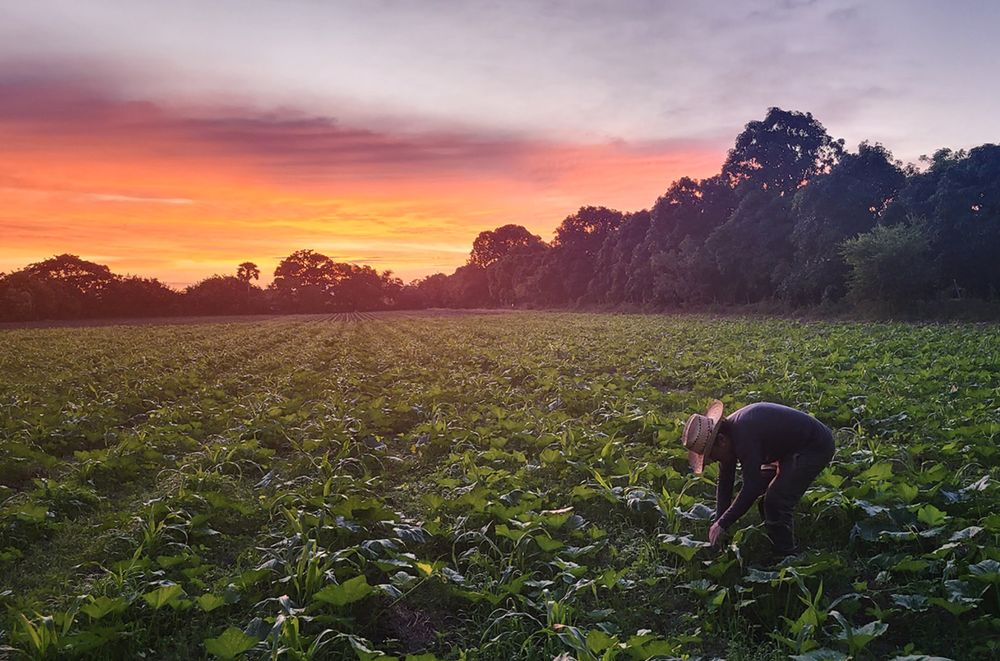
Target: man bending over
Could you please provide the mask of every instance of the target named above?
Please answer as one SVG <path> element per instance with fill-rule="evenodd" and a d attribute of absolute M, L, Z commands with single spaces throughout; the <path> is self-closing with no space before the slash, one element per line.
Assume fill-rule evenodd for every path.
<path fill-rule="evenodd" d="M 722 401 L 714 400 L 704 415 L 692 414 L 684 427 L 683 442 L 688 451 L 690 465 L 696 474 L 701 474 L 705 462 L 720 461 L 716 517 L 709 530 L 709 540 L 714 546 L 726 530 L 745 514 L 763 493 L 762 512 L 767 532 L 777 555 L 782 556 L 797 552 L 793 531 L 792 511 L 810 484 L 830 462 L 835 451 L 831 430 L 809 414 L 780 404 L 763 402 L 748 405 L 724 417 Z M 736 500 L 732 499 L 737 462 L 741 465 L 743 484 Z"/>

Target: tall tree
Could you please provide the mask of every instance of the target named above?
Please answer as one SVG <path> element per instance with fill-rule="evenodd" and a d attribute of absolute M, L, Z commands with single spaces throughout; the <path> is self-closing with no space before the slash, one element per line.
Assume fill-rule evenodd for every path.
<path fill-rule="evenodd" d="M 509 224 L 497 228 L 494 230 L 481 232 L 474 241 L 470 255 L 469 262 L 482 267 L 488 267 L 516 249 L 538 246 L 543 243 L 541 237 L 532 234 L 522 226 L 514 224 Z"/>
<path fill-rule="evenodd" d="M 546 260 L 550 267 L 554 266 L 557 272 L 551 275 L 561 280 L 565 298 L 562 302 L 575 303 L 585 295 L 589 284 L 595 273 L 594 262 L 605 240 L 619 229 L 625 217 L 621 212 L 603 207 L 581 207 L 576 213 L 564 219 L 557 229 L 553 244 L 555 248 Z"/>
<path fill-rule="evenodd" d="M 97 296 L 114 281 L 115 277 L 108 266 L 85 260 L 75 255 L 67 254 L 62 254 L 46 260 L 29 265 L 25 270 L 30 275 L 49 279 L 58 282 L 83 296 Z"/>
<path fill-rule="evenodd" d="M 75 255 L 62 254 L 43 261 L 31 264 L 24 269 L 24 273 L 30 278 L 44 280 L 51 284 L 53 299 L 49 304 L 51 314 L 61 318 L 99 316 L 105 313 L 103 306 L 106 292 L 115 281 L 116 277 L 110 270 L 108 266 L 85 260 Z"/>
<path fill-rule="evenodd" d="M 791 209 L 794 225 L 791 238 L 795 251 L 793 268 L 780 285 L 779 292 L 786 299 L 799 304 L 817 303 L 823 300 L 839 300 L 846 292 L 847 267 L 839 247 L 847 239 L 871 230 L 883 215 L 888 205 L 905 182 L 905 176 L 899 164 L 893 161 L 891 153 L 881 145 L 864 142 L 859 147 L 857 154 L 846 153 L 826 176 L 819 177 L 797 191 Z"/>
<path fill-rule="evenodd" d="M 534 293 L 528 285 L 529 278 L 537 271 L 544 256 L 551 248 L 544 241 L 515 248 L 488 268 L 487 272 L 490 300 L 502 306 L 512 306 L 524 304 L 534 299 Z"/>
<path fill-rule="evenodd" d="M 260 270 L 256 264 L 250 261 L 241 263 L 238 267 L 236 277 L 240 280 L 249 284 L 251 280 L 259 280 L 260 274 Z"/>
<path fill-rule="evenodd" d="M 702 241 L 731 214 L 739 200 L 726 178 L 716 176 L 698 181 L 685 177 L 673 182 L 666 192 L 658 198 L 651 212 L 650 240 L 660 248 L 667 248 L 675 246 L 688 237 Z"/>
<path fill-rule="evenodd" d="M 274 278 L 270 287 L 275 294 L 280 307 L 287 310 L 310 311 L 320 311 L 332 308 L 335 287 L 342 276 L 334 261 L 325 255 L 311 250 L 299 250 L 284 258 L 275 269 Z"/>
<path fill-rule="evenodd" d="M 340 272 L 339 280 L 334 290 L 333 305 L 335 309 L 355 311 L 360 310 L 373 310 L 385 307 L 383 299 L 383 289 L 386 283 L 378 272 L 368 265 L 338 264 L 337 267 Z"/>
<path fill-rule="evenodd" d="M 810 114 L 771 107 L 763 121 L 750 121 L 739 135 L 723 166 L 722 174 L 730 179 L 732 185 L 763 189 L 780 194 L 791 193 L 813 177 L 828 171 L 837 163 L 843 151 L 843 140 L 832 140 L 821 123 Z"/>
<path fill-rule="evenodd" d="M 653 299 L 656 303 L 673 308 L 681 308 L 700 303 L 719 301 L 724 290 L 720 283 L 721 279 L 715 255 L 706 247 L 705 243 L 688 236 L 675 247 L 651 253 L 650 266 L 652 274 Z"/>
<path fill-rule="evenodd" d="M 739 205 L 725 222 L 710 235 L 704 246 L 713 254 L 720 275 L 712 291 L 713 298 L 722 302 L 737 303 L 754 303 L 773 296 L 777 283 L 785 277 L 791 266 L 792 252 L 790 237 L 793 225 L 790 210 L 790 197 L 776 195 L 763 189 L 750 189 L 742 198 Z"/>
<path fill-rule="evenodd" d="M 618 229 L 624 219 L 624 214 L 618 211 L 604 207 L 585 206 L 579 209 L 576 213 L 566 217 L 557 228 L 554 243 L 555 247 L 573 250 L 591 256 L 595 255 L 608 235 Z"/>
<path fill-rule="evenodd" d="M 718 269 L 715 258 L 704 244 L 708 236 L 728 219 L 739 201 L 728 179 L 718 175 L 698 182 L 686 177 L 676 181 L 657 201 L 652 210 L 650 227 L 647 239 L 653 300 L 662 305 L 674 307 L 717 299 Z"/>
<path fill-rule="evenodd" d="M 941 150 L 935 154 L 927 171 L 911 177 L 892 209 L 894 221 L 900 216 L 926 219 L 930 250 L 940 279 L 939 286 L 943 290 L 984 298 L 1000 298 L 1000 145 L 986 144 L 967 151 Z"/>
<path fill-rule="evenodd" d="M 44 319 L 63 319 L 81 316 L 79 307 L 59 284 L 45 278 L 34 277 L 23 269 L 6 275 L 0 279 L 0 321 L 26 321 Z"/>
<path fill-rule="evenodd" d="M 442 273 L 437 273 L 413 281 L 404 287 L 400 295 L 403 305 L 411 309 L 422 308 L 438 308 L 447 306 L 448 276 Z"/>
<path fill-rule="evenodd" d="M 464 308 L 476 308 L 490 305 L 488 270 L 478 265 L 470 263 L 458 268 L 449 279 L 446 297 L 446 303 L 449 307 Z"/>
<path fill-rule="evenodd" d="M 104 308 L 107 315 L 123 317 L 139 317 L 172 315 L 181 311 L 181 294 L 167 286 L 157 279 L 130 275 L 117 277 L 104 293 Z"/>
<path fill-rule="evenodd" d="M 609 234 L 595 257 L 593 277 L 588 286 L 588 299 L 595 302 L 612 304 L 622 302 L 644 304 L 652 298 L 652 284 L 649 269 L 649 246 L 646 241 L 650 225 L 650 211 L 643 211 L 627 214 L 618 230 Z"/>

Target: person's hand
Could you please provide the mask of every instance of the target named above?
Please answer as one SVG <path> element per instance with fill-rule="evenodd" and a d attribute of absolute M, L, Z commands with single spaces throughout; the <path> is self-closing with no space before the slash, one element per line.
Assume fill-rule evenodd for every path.
<path fill-rule="evenodd" d="M 717 522 L 716 522 L 711 525 L 709 532 L 709 541 L 712 546 L 716 546 L 722 537 L 725 531 Z"/>

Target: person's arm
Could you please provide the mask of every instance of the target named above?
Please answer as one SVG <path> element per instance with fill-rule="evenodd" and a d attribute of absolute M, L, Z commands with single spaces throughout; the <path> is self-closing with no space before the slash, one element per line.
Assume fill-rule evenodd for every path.
<path fill-rule="evenodd" d="M 743 481 L 741 489 L 734 502 L 718 517 L 717 522 L 721 528 L 727 529 L 748 511 L 755 501 L 769 485 L 761 471 L 761 452 L 758 444 L 751 444 L 745 451 L 745 456 L 740 457 Z"/>
<path fill-rule="evenodd" d="M 730 506 L 732 501 L 735 480 L 736 464 L 736 460 L 728 460 L 720 462 L 719 474 L 717 486 L 717 503 L 715 519 L 717 521 Z"/>

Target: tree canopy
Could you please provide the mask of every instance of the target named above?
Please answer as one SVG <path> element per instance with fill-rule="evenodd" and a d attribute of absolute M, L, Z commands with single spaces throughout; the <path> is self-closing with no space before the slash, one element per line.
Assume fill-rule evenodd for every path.
<path fill-rule="evenodd" d="M 213 275 L 179 293 L 154 279 L 112 273 L 109 267 L 65 253 L 0 276 L 0 319 L 72 318 L 89 316 L 328 311 L 432 307 L 623 305 L 660 309 L 773 301 L 789 306 L 877 303 L 895 309 L 920 300 L 969 297 L 996 302 L 1000 296 L 1000 145 L 988 144 L 966 150 L 941 149 L 917 164 L 903 165 L 881 144 L 863 142 L 852 152 L 809 113 L 770 107 L 763 119 L 749 122 L 737 136 L 718 174 L 701 180 L 683 176 L 670 184 L 648 209 L 625 212 L 602 206 L 583 206 L 560 221 L 549 243 L 516 223 L 481 232 L 473 242 L 467 263 L 450 274 L 434 274 L 404 285 L 399 278 L 366 265 L 340 262 L 311 249 L 297 250 L 280 261 L 267 288 L 256 286 L 261 270 L 252 261 L 239 264 L 234 275 Z"/>
<path fill-rule="evenodd" d="M 495 263 L 517 249 L 528 249 L 542 245 L 542 238 L 532 234 L 522 226 L 514 224 L 508 224 L 491 231 L 481 232 L 474 240 L 469 262 L 481 267 L 487 267 Z"/>
<path fill-rule="evenodd" d="M 837 163 L 843 152 L 844 141 L 832 139 L 821 124 L 811 114 L 771 107 L 763 120 L 749 122 L 742 133 L 737 136 L 735 145 L 729 152 L 721 172 L 734 187 L 744 185 L 782 194 L 792 192 L 814 177 L 828 171 Z"/>

